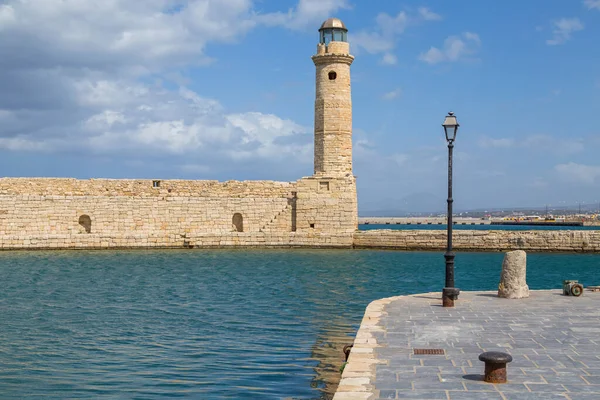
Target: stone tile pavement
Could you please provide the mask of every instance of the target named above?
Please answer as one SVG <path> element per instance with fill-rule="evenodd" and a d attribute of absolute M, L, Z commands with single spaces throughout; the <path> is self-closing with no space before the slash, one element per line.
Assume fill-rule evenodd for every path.
<path fill-rule="evenodd" d="M 530 298 L 515 300 L 498 298 L 495 292 L 462 292 L 454 308 L 441 308 L 441 293 L 433 293 L 384 299 L 373 302 L 368 306 L 334 400 L 409 399 L 451 400 L 458 399 L 532 399 L 600 400 L 600 294 L 586 290 L 581 297 L 563 296 L 560 290 L 530 291 Z M 479 354 L 486 351 L 502 351 L 512 354 L 513 360 L 507 367 L 509 381 L 505 384 L 490 384 L 483 382 L 484 364 L 478 360 Z M 413 355 L 414 348 L 429 348 L 444 349 L 444 355 Z"/>

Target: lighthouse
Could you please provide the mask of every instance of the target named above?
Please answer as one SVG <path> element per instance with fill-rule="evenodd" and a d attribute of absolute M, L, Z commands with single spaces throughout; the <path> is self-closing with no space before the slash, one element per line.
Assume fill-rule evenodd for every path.
<path fill-rule="evenodd" d="M 347 38 L 348 31 L 342 20 L 335 18 L 329 18 L 321 26 L 319 30 L 320 38 L 317 48 L 317 53 L 312 57 L 316 70 L 316 83 L 314 125 L 314 177 L 341 178 L 352 177 L 352 110 L 350 68 L 354 58 L 350 53 L 349 44 Z"/>

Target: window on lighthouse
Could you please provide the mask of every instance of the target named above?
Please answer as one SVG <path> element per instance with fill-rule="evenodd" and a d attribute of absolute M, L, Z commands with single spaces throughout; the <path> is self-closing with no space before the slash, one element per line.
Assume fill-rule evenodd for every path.
<path fill-rule="evenodd" d="M 327 45 L 332 41 L 338 41 L 347 42 L 347 31 L 340 29 L 335 29 L 329 28 L 331 29 L 323 29 L 320 33 L 320 43 Z"/>

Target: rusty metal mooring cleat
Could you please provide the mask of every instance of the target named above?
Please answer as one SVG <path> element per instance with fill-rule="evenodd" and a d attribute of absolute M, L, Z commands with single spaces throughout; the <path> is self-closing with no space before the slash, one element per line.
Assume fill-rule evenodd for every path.
<path fill-rule="evenodd" d="M 583 286 L 576 280 L 564 280 L 563 283 L 563 295 L 568 296 L 573 296 L 578 297 L 582 295 L 583 291 Z"/>
<path fill-rule="evenodd" d="M 513 359 L 511 355 L 506 353 L 493 351 L 491 352 L 485 352 L 479 355 L 479 360 L 485 362 L 485 370 L 484 381 L 490 383 L 507 383 L 507 377 L 506 364 L 512 361 Z"/>

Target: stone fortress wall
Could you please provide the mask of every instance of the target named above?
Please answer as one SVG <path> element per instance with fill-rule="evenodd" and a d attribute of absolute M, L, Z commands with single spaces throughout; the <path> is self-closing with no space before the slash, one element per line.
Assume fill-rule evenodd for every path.
<path fill-rule="evenodd" d="M 276 245 L 349 246 L 357 225 L 355 179 L 318 179 L 310 177 L 294 182 L 246 181 L 126 180 L 95 179 L 87 180 L 52 178 L 0 178 L 0 249 L 40 248 L 178 247 L 243 245 L 247 246 Z"/>

